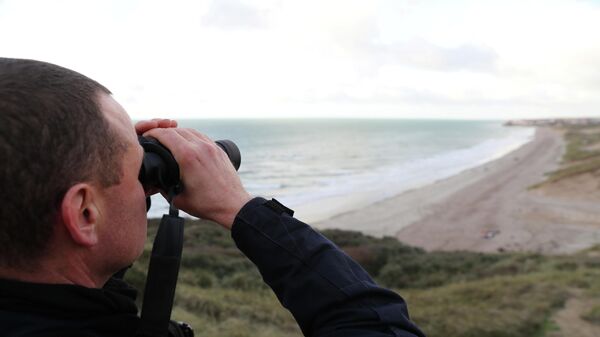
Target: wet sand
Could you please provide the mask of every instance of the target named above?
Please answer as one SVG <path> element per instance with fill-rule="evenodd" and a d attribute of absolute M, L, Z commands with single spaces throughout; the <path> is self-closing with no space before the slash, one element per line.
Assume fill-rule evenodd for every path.
<path fill-rule="evenodd" d="M 464 250 L 488 252 L 499 251 L 533 251 L 552 254 L 573 252 L 600 243 L 600 195 L 598 187 L 600 179 L 590 174 L 535 189 L 528 188 L 544 180 L 544 174 L 558 168 L 564 149 L 564 143 L 561 132 L 547 128 L 537 128 L 535 139 L 501 158 L 424 187 L 405 192 L 395 197 L 315 223 L 316 228 L 337 228 L 360 231 L 377 236 L 394 236 L 408 244 L 431 250 Z"/>

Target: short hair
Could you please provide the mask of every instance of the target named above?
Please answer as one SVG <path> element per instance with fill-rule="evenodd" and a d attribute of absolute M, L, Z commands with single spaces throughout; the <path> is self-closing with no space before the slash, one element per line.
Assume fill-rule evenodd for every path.
<path fill-rule="evenodd" d="M 0 167 L 0 266 L 22 268 L 36 262 L 44 253 L 58 218 L 58 211 L 66 191 L 75 184 L 81 182 L 94 182 L 106 187 L 119 183 L 122 174 L 121 165 L 126 146 L 124 142 L 112 128 L 99 107 L 98 98 L 101 94 L 111 94 L 109 90 L 95 81 L 74 71 L 52 64 L 33 60 L 0 58 Z"/>

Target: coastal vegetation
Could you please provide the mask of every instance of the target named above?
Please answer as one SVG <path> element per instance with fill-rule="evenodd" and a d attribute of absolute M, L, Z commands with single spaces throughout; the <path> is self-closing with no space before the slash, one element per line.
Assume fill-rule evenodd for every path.
<path fill-rule="evenodd" d="M 593 125 L 580 125 L 564 126 L 559 129 L 564 132 L 565 146 L 565 152 L 559 169 L 549 173 L 546 182 L 555 182 L 567 178 L 586 173 L 593 173 L 600 170 L 600 126 L 591 124 Z"/>
<path fill-rule="evenodd" d="M 567 256 L 547 256 L 531 253 L 504 253 L 487 254 L 468 252 L 428 252 L 405 245 L 391 237 L 375 238 L 354 231 L 328 230 L 322 232 L 355 259 L 382 285 L 394 289 L 407 300 L 411 317 L 430 337 L 442 336 L 447 337 L 539 337 L 572 336 L 553 320 L 555 315 L 563 309 L 567 300 L 580 297 L 591 300 L 593 305 L 578 315 L 592 326 L 600 321 L 600 246 Z M 237 250 L 228 232 L 211 223 L 191 220 L 186 223 L 184 255 L 173 315 L 174 319 L 188 322 L 195 328 L 196 336 L 242 337 L 247 336 L 302 336 L 293 318 L 278 302 L 275 296 L 263 283 L 255 267 Z M 127 280 L 142 290 L 151 246 L 150 240 L 142 257 L 128 272 Z M 150 220 L 149 238 L 154 237 L 158 220 Z"/>

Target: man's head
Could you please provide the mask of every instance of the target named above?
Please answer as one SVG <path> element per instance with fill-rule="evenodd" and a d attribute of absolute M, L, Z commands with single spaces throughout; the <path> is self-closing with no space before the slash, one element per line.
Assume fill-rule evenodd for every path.
<path fill-rule="evenodd" d="M 140 222 L 139 197 L 143 198 L 143 190 L 136 178 L 136 169 L 128 166 L 140 164 L 142 153 L 136 142 L 135 133 L 126 112 L 110 97 L 110 92 L 100 84 L 76 72 L 54 65 L 36 61 L 0 58 L 0 159 L 0 185 L 2 189 L 0 200 L 0 268 L 26 268 L 45 255 L 55 235 L 71 236 L 74 244 L 94 248 L 94 239 L 77 237 L 73 230 L 83 230 L 83 236 L 92 235 L 106 241 L 118 234 L 119 228 L 109 228 L 108 215 L 116 216 L 115 223 L 122 226 L 122 220 L 131 220 L 123 208 L 129 205 L 120 199 L 135 193 L 135 220 Z M 75 228 L 80 221 L 89 222 L 89 228 Z M 103 254 L 111 251 L 105 243 L 97 252 Z M 112 197 L 110 193 L 121 193 Z"/>

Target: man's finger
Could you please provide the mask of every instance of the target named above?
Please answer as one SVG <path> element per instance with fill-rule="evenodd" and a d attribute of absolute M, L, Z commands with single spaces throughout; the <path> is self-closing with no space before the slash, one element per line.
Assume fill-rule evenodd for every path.
<path fill-rule="evenodd" d="M 206 135 L 201 133 L 198 131 L 194 129 L 189 129 L 189 131 L 198 137 L 202 139 L 207 142 L 214 143 L 214 142 L 211 138 Z"/>
<path fill-rule="evenodd" d="M 168 119 L 160 119 L 156 118 L 158 119 L 140 121 L 136 123 L 135 128 L 137 134 L 140 135 L 152 129 L 157 128 L 172 128 L 177 127 L 178 123 L 174 120 Z"/>
<path fill-rule="evenodd" d="M 155 128 L 148 131 L 143 134 L 145 136 L 149 136 L 157 139 L 158 141 L 169 149 L 175 157 L 176 161 L 188 150 L 189 146 L 189 141 L 175 130 L 178 130 L 174 128 Z"/>
<path fill-rule="evenodd" d="M 162 128 L 168 128 L 177 127 L 178 123 L 174 120 L 168 119 L 164 119 L 156 118 L 152 120 L 155 121 L 159 124 L 158 125 L 157 127 Z"/>
<path fill-rule="evenodd" d="M 154 121 L 144 120 L 136 123 L 135 126 L 136 133 L 139 135 L 143 134 L 143 133 L 156 127 L 158 122 Z"/>
<path fill-rule="evenodd" d="M 202 146 L 213 144 L 214 142 L 207 137 L 202 135 L 197 132 L 193 132 L 196 130 L 190 129 L 185 129 L 177 128 L 176 131 L 177 132 L 189 141 Z"/>

